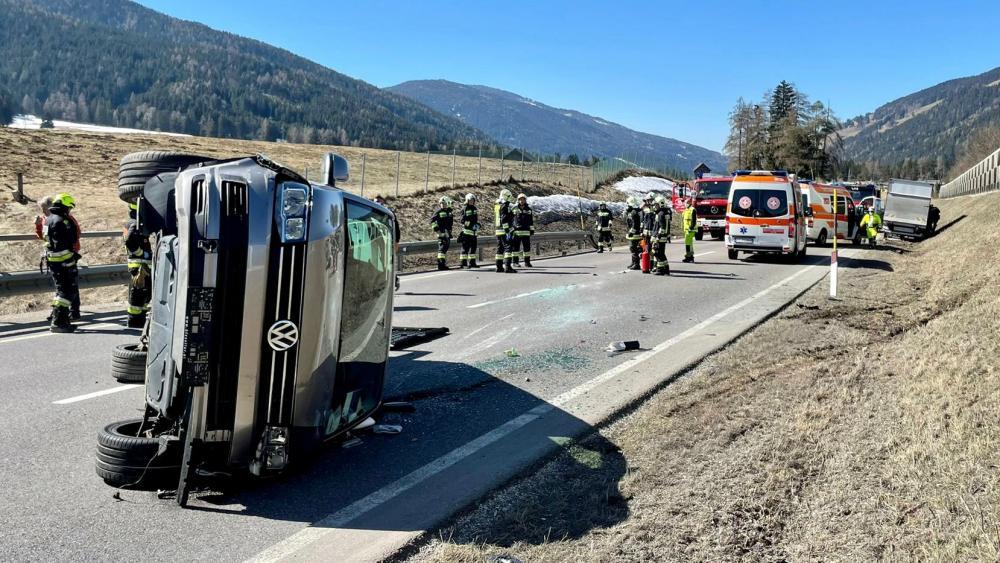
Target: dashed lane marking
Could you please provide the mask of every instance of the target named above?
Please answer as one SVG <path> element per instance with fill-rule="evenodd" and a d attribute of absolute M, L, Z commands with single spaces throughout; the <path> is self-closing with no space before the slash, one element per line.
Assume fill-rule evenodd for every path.
<path fill-rule="evenodd" d="M 69 398 L 55 401 L 51 404 L 62 405 L 69 404 L 78 402 L 127 390 L 144 386 L 141 384 L 128 384 L 120 386 L 90 393 Z"/>

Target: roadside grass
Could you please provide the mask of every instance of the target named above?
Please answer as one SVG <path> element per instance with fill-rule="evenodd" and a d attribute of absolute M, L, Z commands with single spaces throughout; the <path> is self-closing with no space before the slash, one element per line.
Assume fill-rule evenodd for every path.
<path fill-rule="evenodd" d="M 990 227 L 1000 195 L 940 201 L 945 223 L 964 214 L 966 218 L 930 240 L 866 251 L 841 270 L 840 300 L 829 301 L 824 281 L 769 321 L 712 356 L 632 412 L 574 443 L 539 469 L 495 493 L 408 552 L 408 560 L 478 562 L 505 555 L 528 561 L 844 560 L 996 560 L 1000 554 L 1000 453 L 997 414 L 1000 410 L 1000 304 L 994 284 L 1000 272 L 1000 233 Z"/>

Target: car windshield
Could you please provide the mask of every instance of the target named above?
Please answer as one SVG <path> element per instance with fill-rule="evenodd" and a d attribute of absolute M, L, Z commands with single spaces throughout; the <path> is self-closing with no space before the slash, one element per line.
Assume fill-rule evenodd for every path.
<path fill-rule="evenodd" d="M 698 192 L 696 197 L 703 199 L 724 199 L 728 198 L 729 193 L 732 182 L 731 180 L 700 182 L 697 185 Z"/>
<path fill-rule="evenodd" d="M 750 217 L 776 217 L 786 215 L 788 211 L 787 193 L 783 190 L 765 189 L 738 189 L 733 190 L 731 209 L 732 214 Z"/>

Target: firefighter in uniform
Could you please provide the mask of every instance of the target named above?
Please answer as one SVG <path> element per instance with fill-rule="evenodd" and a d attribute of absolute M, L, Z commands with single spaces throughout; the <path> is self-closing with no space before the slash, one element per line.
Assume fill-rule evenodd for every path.
<path fill-rule="evenodd" d="M 447 252 L 449 249 L 452 236 L 453 224 L 453 207 L 452 200 L 446 196 L 440 197 L 440 208 L 431 216 L 430 221 L 432 228 L 438 239 L 437 270 L 447 270 L 451 269 L 447 265 Z"/>
<path fill-rule="evenodd" d="M 612 220 L 612 213 L 608 210 L 607 203 L 602 201 L 597 211 L 597 219 L 595 225 L 598 231 L 598 253 L 603 253 L 606 245 L 609 252 L 611 249 L 611 243 L 613 239 L 611 226 Z"/>
<path fill-rule="evenodd" d="M 631 255 L 631 263 L 628 269 L 633 270 L 640 270 L 640 257 L 642 250 L 640 242 L 643 238 L 642 234 L 643 230 L 641 213 L 640 209 L 641 203 L 637 196 L 629 196 L 627 200 L 627 206 L 625 214 L 625 219 L 627 231 L 627 238 Z"/>
<path fill-rule="evenodd" d="M 494 206 L 495 234 L 497 238 L 496 263 L 496 271 L 500 273 L 517 273 L 511 266 L 513 254 L 511 250 L 512 226 L 511 221 L 512 217 L 511 208 L 512 193 L 507 189 L 502 189 Z"/>
<path fill-rule="evenodd" d="M 655 197 L 653 193 L 648 193 L 643 200 L 643 204 L 641 208 L 642 232 L 643 239 L 646 243 L 646 247 L 652 254 L 652 234 L 655 221 L 656 210 L 654 201 Z"/>
<path fill-rule="evenodd" d="M 462 232 L 459 236 L 459 241 L 462 245 L 461 264 L 462 267 L 475 268 L 479 267 L 477 263 L 477 238 L 480 227 L 478 212 L 476 205 L 476 196 L 470 193 L 465 196 L 465 206 L 463 212 Z"/>
<path fill-rule="evenodd" d="M 698 227 L 697 220 L 697 213 L 692 199 L 688 199 L 686 203 L 686 207 L 683 213 L 683 225 L 685 236 L 685 255 L 683 262 L 694 263 L 694 242 Z"/>
<path fill-rule="evenodd" d="M 528 205 L 526 194 L 520 193 L 517 197 L 517 204 L 512 209 L 513 244 L 512 249 L 513 260 L 515 264 L 520 265 L 520 259 L 523 258 L 525 267 L 531 268 L 531 241 L 530 237 L 534 234 L 533 217 L 533 212 Z"/>
<path fill-rule="evenodd" d="M 654 274 L 659 275 L 669 275 L 669 267 L 665 251 L 666 245 L 669 241 L 669 229 L 671 217 L 669 210 L 669 204 L 666 198 L 662 195 L 657 197 L 654 206 L 655 210 L 653 232 L 652 236 L 655 262 L 654 269 Z"/>
<path fill-rule="evenodd" d="M 130 276 L 128 295 L 127 318 L 126 326 L 130 328 L 144 328 L 151 298 L 151 265 L 152 251 L 148 237 L 144 236 L 139 228 L 137 217 L 138 204 L 130 203 L 129 219 L 125 227 L 123 235 L 127 256 L 127 266 Z"/>
<path fill-rule="evenodd" d="M 66 333 L 75 331 L 75 326 L 71 324 L 71 314 L 74 303 L 79 304 L 78 271 L 77 269 L 79 234 L 70 213 L 75 206 L 75 201 L 69 194 L 63 193 L 54 197 L 43 230 L 46 243 L 46 261 L 55 285 L 55 296 L 53 301 L 50 328 L 51 332 Z"/>

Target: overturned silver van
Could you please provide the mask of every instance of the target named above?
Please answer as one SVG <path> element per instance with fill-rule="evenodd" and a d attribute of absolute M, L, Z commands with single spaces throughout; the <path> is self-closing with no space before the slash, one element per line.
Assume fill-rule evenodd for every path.
<path fill-rule="evenodd" d="M 262 156 L 203 161 L 172 172 L 160 172 L 146 180 L 139 201 L 140 222 L 154 244 L 151 316 L 145 332 L 145 412 L 143 418 L 111 423 L 98 435 L 97 472 L 111 486 L 177 489 L 177 502 L 185 506 L 191 487 L 200 481 L 244 473 L 261 476 L 280 472 L 327 440 L 334 439 L 365 420 L 381 403 L 389 350 L 394 278 L 394 215 L 387 209 L 337 188 L 336 181 L 347 181 L 347 161 L 333 154 L 326 156 L 322 183 L 310 183 L 305 177 Z"/>

